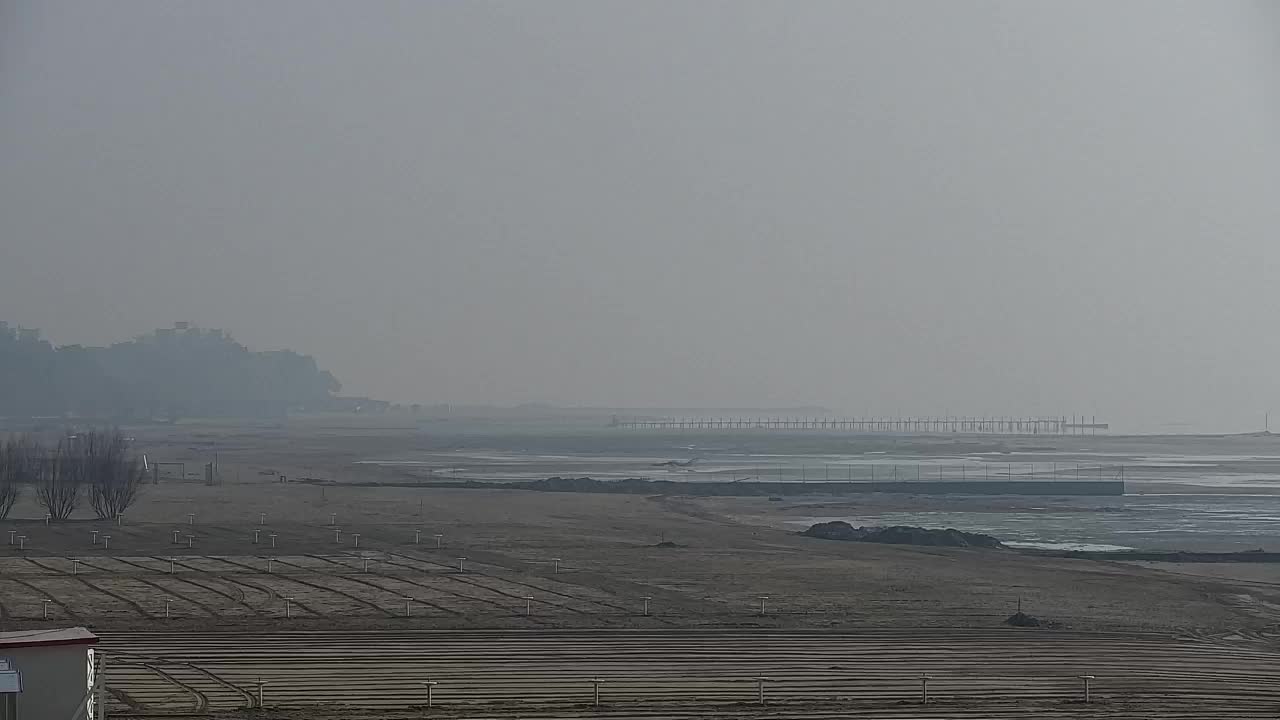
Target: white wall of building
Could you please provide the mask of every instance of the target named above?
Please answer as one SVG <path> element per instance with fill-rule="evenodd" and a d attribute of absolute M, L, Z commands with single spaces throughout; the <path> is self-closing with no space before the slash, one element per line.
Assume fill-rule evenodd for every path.
<path fill-rule="evenodd" d="M 17 707 L 19 720 L 70 720 L 89 688 L 88 656 L 91 644 L 66 644 L 8 648 L 0 648 L 0 655 L 11 658 L 22 674 L 23 691 L 18 697 Z"/>

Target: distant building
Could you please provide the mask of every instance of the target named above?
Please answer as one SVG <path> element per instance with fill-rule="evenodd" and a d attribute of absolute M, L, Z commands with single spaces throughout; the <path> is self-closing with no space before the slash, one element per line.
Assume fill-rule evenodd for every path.
<path fill-rule="evenodd" d="M 93 692 L 97 667 L 94 646 L 99 641 L 96 635 L 81 627 L 62 629 L 44 629 L 0 633 L 0 718 L 18 718 L 22 720 L 68 720 L 75 717 L 84 717 L 93 720 L 101 717 Z"/>
<path fill-rule="evenodd" d="M 333 396 L 324 402 L 323 406 L 309 408 L 313 410 L 322 410 L 334 412 L 370 413 L 386 413 L 390 408 L 392 404 L 388 401 L 371 399 L 367 397 Z"/>
<path fill-rule="evenodd" d="M 40 340 L 41 330 L 34 328 L 25 328 L 19 327 L 17 331 L 19 341 L 35 342 Z"/>

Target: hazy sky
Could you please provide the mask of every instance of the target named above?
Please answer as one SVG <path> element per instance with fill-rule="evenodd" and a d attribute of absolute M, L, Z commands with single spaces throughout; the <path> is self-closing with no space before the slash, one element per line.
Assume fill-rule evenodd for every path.
<path fill-rule="evenodd" d="M 692 406 L 824 405 L 854 414 L 1095 414 L 1132 429 L 1191 421 L 1215 430 L 1258 429 L 1266 409 L 1280 410 L 1280 11 L 1264 2 L 858 2 L 648 1 L 376 2 L 0 1 L 0 319 L 43 328 L 54 343 L 108 343 L 181 320 L 226 329 L 254 348 L 287 347 L 314 354 L 353 392 L 402 401 Z"/>

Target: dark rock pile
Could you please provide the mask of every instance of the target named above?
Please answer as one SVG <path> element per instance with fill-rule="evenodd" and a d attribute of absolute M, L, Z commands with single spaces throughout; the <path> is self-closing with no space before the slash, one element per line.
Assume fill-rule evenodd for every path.
<path fill-rule="evenodd" d="M 833 540 L 945 547 L 970 547 L 998 549 L 1004 547 L 998 539 L 988 535 L 964 532 L 953 529 L 934 529 L 911 526 L 869 527 L 854 527 L 843 520 L 814 524 L 800 534 L 807 536 Z"/>
<path fill-rule="evenodd" d="M 1005 624 L 1016 627 L 1041 627 L 1043 623 L 1040 619 L 1033 616 L 1027 615 L 1020 611 L 1005 620 Z"/>

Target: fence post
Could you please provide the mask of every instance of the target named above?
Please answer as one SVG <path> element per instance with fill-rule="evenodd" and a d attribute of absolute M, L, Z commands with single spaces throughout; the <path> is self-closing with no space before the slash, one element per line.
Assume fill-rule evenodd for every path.
<path fill-rule="evenodd" d="M 1081 675 L 1077 677 L 1082 681 L 1083 693 L 1083 699 L 1084 703 L 1089 704 L 1091 701 L 1090 682 L 1094 679 L 1095 676 L 1089 675 Z"/>
<path fill-rule="evenodd" d="M 97 720 L 105 720 L 107 716 L 106 697 L 105 656 L 101 650 L 95 650 L 95 676 L 97 699 L 95 704 L 97 712 Z"/>
<path fill-rule="evenodd" d="M 265 707 L 264 702 L 264 686 L 269 683 L 269 681 L 265 681 L 259 676 L 256 681 L 257 691 L 257 704 L 259 709 L 263 709 Z"/>
<path fill-rule="evenodd" d="M 433 703 L 433 689 L 438 683 L 435 681 L 428 680 L 419 682 L 424 686 L 426 695 L 426 708 L 430 710 Z"/>
<path fill-rule="evenodd" d="M 771 678 L 763 676 L 756 677 L 758 694 L 758 704 L 762 706 L 766 704 L 765 685 L 767 682 L 771 681 Z"/>

